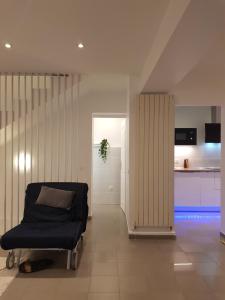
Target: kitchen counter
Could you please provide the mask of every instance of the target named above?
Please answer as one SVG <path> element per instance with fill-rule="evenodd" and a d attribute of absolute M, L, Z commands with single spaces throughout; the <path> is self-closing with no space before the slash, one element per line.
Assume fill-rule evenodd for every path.
<path fill-rule="evenodd" d="M 220 168 L 218 167 L 201 167 L 191 168 L 175 167 L 174 170 L 176 172 L 182 172 L 186 173 L 191 172 L 220 172 Z"/>
<path fill-rule="evenodd" d="M 199 167 L 186 169 L 177 167 L 176 166 L 174 174 L 174 189 L 175 207 L 176 211 L 219 211 L 220 207 L 221 191 L 221 176 L 219 167 Z"/>

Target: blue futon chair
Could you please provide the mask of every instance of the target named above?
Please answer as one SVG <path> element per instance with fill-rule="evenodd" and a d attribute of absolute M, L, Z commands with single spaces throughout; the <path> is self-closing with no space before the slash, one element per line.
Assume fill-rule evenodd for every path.
<path fill-rule="evenodd" d="M 40 183 L 32 183 L 28 185 L 26 190 L 24 214 L 23 219 L 21 223 L 4 234 L 1 239 L 1 247 L 6 250 L 10 250 L 7 260 L 7 267 L 9 268 L 13 267 L 15 259 L 14 249 L 19 249 L 18 264 L 20 263 L 21 249 L 44 250 L 67 250 L 67 269 L 70 269 L 72 265 L 76 270 L 77 266 L 78 246 L 83 234 L 86 229 L 88 214 L 87 196 L 88 188 L 87 184 L 83 183 L 62 182 L 58 183 L 54 182 L 44 182 Z M 39 195 L 42 186 L 47 186 L 49 187 L 63 190 L 74 191 L 75 195 L 72 202 L 72 207 L 68 210 L 64 210 L 41 205 L 36 205 L 35 203 Z"/>

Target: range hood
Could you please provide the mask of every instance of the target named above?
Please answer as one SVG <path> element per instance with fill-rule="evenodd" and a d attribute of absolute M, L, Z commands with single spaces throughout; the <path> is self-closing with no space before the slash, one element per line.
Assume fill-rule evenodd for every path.
<path fill-rule="evenodd" d="M 220 143 L 221 141 L 221 108 L 216 106 L 212 106 L 211 109 L 211 123 L 206 123 L 205 126 L 205 143 Z"/>
<path fill-rule="evenodd" d="M 221 141 L 221 124 L 219 123 L 206 123 L 205 126 L 205 143 L 220 143 Z"/>
<path fill-rule="evenodd" d="M 221 123 L 221 107 L 216 106 L 212 106 L 211 109 L 211 123 Z"/>

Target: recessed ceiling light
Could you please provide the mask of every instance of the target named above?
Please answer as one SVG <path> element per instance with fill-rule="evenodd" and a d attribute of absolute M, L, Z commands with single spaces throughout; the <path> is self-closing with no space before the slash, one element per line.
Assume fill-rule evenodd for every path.
<path fill-rule="evenodd" d="M 84 48 L 84 44 L 82 43 L 78 43 L 77 47 L 78 45 L 78 49 L 79 47 L 80 49 Z"/>
<path fill-rule="evenodd" d="M 5 43 L 4 47 L 5 45 L 5 48 L 9 49 L 13 46 L 9 43 Z"/>

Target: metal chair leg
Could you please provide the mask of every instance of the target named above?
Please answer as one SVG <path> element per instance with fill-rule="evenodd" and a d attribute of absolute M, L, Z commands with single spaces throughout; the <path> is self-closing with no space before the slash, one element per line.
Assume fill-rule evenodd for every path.
<path fill-rule="evenodd" d="M 12 251 L 9 251 L 6 261 L 6 268 L 8 269 L 12 269 L 14 267 L 15 263 L 15 255 L 14 250 L 10 250 Z"/>
<path fill-rule="evenodd" d="M 71 258 L 72 252 L 73 251 L 69 250 L 67 252 L 67 270 L 70 270 L 71 264 Z"/>
<path fill-rule="evenodd" d="M 78 253 L 77 249 L 74 253 L 74 270 L 76 270 L 78 266 Z"/>

